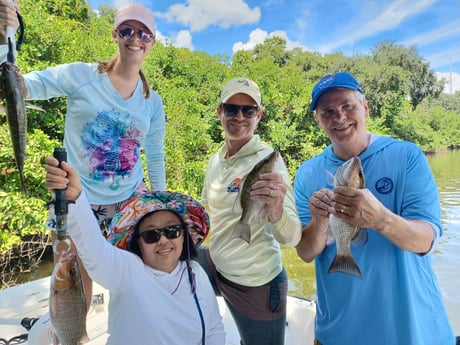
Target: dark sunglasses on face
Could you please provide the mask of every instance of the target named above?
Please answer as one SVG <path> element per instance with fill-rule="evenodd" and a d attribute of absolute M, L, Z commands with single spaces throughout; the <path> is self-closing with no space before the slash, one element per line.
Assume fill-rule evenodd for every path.
<path fill-rule="evenodd" d="M 259 110 L 259 107 L 254 105 L 241 105 L 226 103 L 222 103 L 221 106 L 223 110 L 224 115 L 228 116 L 229 117 L 236 117 L 241 109 L 244 118 L 252 118 L 256 116 Z"/>
<path fill-rule="evenodd" d="M 138 38 L 145 43 L 149 43 L 156 36 L 152 34 L 144 31 L 144 29 L 135 29 L 130 27 L 126 27 L 126 28 L 116 30 L 118 33 L 119 37 L 125 40 L 131 39 L 134 35 L 134 33 L 137 33 Z"/>
<path fill-rule="evenodd" d="M 178 224 L 179 225 L 174 225 L 162 228 L 150 230 L 145 231 L 139 234 L 139 237 L 142 237 L 145 242 L 149 244 L 155 243 L 159 241 L 161 237 L 161 233 L 162 234 L 168 239 L 174 239 L 178 238 L 181 234 L 182 228 L 183 230 L 182 225 Z"/>

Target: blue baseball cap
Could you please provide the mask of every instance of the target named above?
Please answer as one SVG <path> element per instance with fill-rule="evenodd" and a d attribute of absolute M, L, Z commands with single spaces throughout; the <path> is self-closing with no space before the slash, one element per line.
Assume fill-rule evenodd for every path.
<path fill-rule="evenodd" d="M 350 74 L 346 72 L 337 72 L 339 73 L 329 74 L 325 75 L 314 87 L 312 91 L 312 100 L 310 106 L 310 111 L 314 111 L 316 109 L 317 103 L 320 97 L 327 91 L 334 88 L 343 88 L 352 90 L 356 90 L 364 94 L 364 93 L 358 81 Z"/>

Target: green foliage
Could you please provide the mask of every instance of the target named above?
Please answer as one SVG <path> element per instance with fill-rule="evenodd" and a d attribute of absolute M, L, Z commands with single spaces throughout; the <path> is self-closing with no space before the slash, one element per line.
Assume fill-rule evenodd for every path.
<path fill-rule="evenodd" d="M 372 53 L 373 59 L 380 65 L 398 66 L 408 73 L 407 84 L 409 87 L 409 97 L 414 110 L 426 97 L 439 97 L 442 91 L 443 87 L 442 83 L 437 81 L 434 71 L 431 70 L 429 64 L 423 57 L 418 54 L 415 45 L 408 48 L 401 45 L 394 44 L 393 42 L 382 42 L 376 46 Z"/>
<path fill-rule="evenodd" d="M 167 121 L 165 145 L 168 189 L 185 192 L 199 199 L 208 158 L 222 145 L 224 137 L 216 109 L 223 84 L 232 77 L 245 76 L 255 80 L 261 88 L 264 113 L 257 132 L 266 141 L 281 152 L 292 179 L 301 162 L 319 153 L 329 142 L 314 120 L 309 108 L 312 87 L 324 74 L 339 71 L 349 71 L 359 79 L 365 91 L 371 115 L 367 122 L 368 129 L 373 132 L 415 142 L 426 150 L 460 146 L 460 93 L 453 95 L 441 95 L 442 83 L 437 82 L 434 73 L 415 47 L 406 47 L 387 42 L 377 45 L 369 55 L 356 55 L 349 57 L 339 52 L 325 55 L 304 51 L 299 48 L 287 51 L 285 38 L 272 37 L 249 51 L 238 51 L 231 60 L 227 55 L 212 55 L 157 43 L 145 62 L 143 68 L 150 85 L 163 99 Z M 18 55 L 18 63 L 23 73 L 73 61 L 93 62 L 110 59 L 117 51 L 111 35 L 115 8 L 101 4 L 96 15 L 83 0 L 22 0 L 21 9 L 26 25 L 25 41 Z M 26 234 L 42 231 L 46 213 L 46 204 L 49 194 L 44 185 L 43 157 L 49 155 L 62 140 L 66 107 L 65 98 L 34 102 L 46 111 L 28 110 L 28 142 L 25 172 L 30 193 L 27 197 L 19 194 L 19 176 L 15 165 L 5 117 L 0 115 L 0 251 L 8 248 Z"/>
<path fill-rule="evenodd" d="M 20 186 L 19 174 L 16 167 L 8 128 L 5 124 L 0 127 L 0 215 L 0 254 L 9 249 L 12 245 L 20 242 L 21 238 L 27 235 L 35 234 L 43 231 L 47 213 L 46 200 L 49 199 L 49 194 L 44 184 L 44 179 L 43 158 L 52 154 L 54 147 L 59 144 L 55 141 L 51 140 L 42 132 L 38 130 L 28 134 L 27 156 L 25 162 L 25 174 L 28 191 L 27 195 L 19 194 Z"/>

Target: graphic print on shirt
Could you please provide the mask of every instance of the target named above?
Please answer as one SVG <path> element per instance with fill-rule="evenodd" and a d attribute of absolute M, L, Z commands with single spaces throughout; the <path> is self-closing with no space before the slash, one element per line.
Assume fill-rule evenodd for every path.
<path fill-rule="evenodd" d="M 236 192 L 238 193 L 240 190 L 240 188 L 241 178 L 236 177 L 238 178 L 233 179 L 227 187 L 227 192 L 231 193 Z"/>
<path fill-rule="evenodd" d="M 95 183 L 102 183 L 107 180 L 111 181 L 110 188 L 116 190 L 119 186 L 120 180 L 131 175 L 133 169 L 140 159 L 140 151 L 141 133 L 132 123 L 127 117 L 123 117 L 117 112 L 113 110 L 99 112 L 94 120 L 85 124 L 82 129 L 81 154 L 82 159 L 88 164 L 89 170 L 89 178 Z"/>

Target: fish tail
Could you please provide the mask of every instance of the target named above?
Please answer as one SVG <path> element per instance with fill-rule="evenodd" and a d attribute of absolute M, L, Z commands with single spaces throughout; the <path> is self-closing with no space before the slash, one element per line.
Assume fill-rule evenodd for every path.
<path fill-rule="evenodd" d="M 248 224 L 241 222 L 239 222 L 233 231 L 232 236 L 231 234 L 231 239 L 241 238 L 242 239 L 248 243 L 250 242 L 251 238 L 250 226 Z"/>
<path fill-rule="evenodd" d="M 357 264 L 352 256 L 348 255 L 336 255 L 327 273 L 340 272 L 348 274 L 355 276 L 359 278 L 363 278 L 360 270 Z"/>

